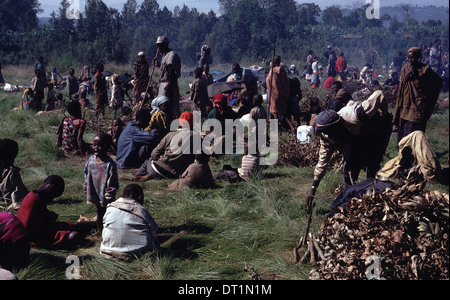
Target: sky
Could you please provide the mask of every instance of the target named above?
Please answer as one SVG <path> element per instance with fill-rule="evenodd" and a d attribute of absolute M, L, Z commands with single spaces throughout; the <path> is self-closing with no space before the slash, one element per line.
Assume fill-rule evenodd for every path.
<path fill-rule="evenodd" d="M 162 9 L 165 5 L 171 12 L 177 5 L 181 8 L 185 3 L 188 8 L 196 8 L 198 11 L 208 13 L 211 9 L 219 15 L 219 7 L 218 0 L 156 0 Z M 297 3 L 314 3 L 320 6 L 322 9 L 334 5 L 339 5 L 342 7 L 352 6 L 353 3 L 359 2 L 364 4 L 367 1 L 371 2 L 376 0 L 296 0 Z M 52 11 L 58 11 L 61 0 L 39 0 L 41 7 L 44 11 L 38 16 L 45 17 L 49 17 Z M 423 0 L 379 0 L 381 6 L 393 6 L 406 3 L 409 4 L 423 6 L 425 1 Z M 126 0 L 102 0 L 109 7 L 115 8 L 121 11 L 123 6 L 126 2 Z M 426 5 L 444 6 L 448 7 L 449 3 L 448 0 L 434 0 L 431 2 L 426 3 Z M 71 0 L 73 4 L 79 3 L 83 11 L 84 6 L 84 0 Z M 144 1 L 142 0 L 137 0 L 138 5 Z"/>

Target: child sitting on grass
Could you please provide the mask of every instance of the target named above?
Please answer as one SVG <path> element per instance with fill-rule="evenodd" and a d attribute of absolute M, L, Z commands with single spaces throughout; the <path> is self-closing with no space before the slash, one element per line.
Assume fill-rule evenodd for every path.
<path fill-rule="evenodd" d="M 79 102 L 73 100 L 68 103 L 67 110 L 71 116 L 63 118 L 56 133 L 58 136 L 58 140 L 57 145 L 63 151 L 68 154 L 78 154 L 84 158 L 88 149 L 88 145 L 84 142 L 83 137 L 85 131 L 86 125 L 86 120 L 82 117 L 81 108 Z"/>
<path fill-rule="evenodd" d="M 58 215 L 47 209 L 47 204 L 64 193 L 65 183 L 63 178 L 57 175 L 51 175 L 46 178 L 41 186 L 29 192 L 27 196 L 23 199 L 22 203 L 17 213 L 17 217 L 24 226 L 28 234 L 29 240 L 32 246 L 53 250 L 70 250 L 74 249 L 81 244 L 85 237 L 90 231 L 95 223 L 89 222 L 70 223 L 62 221 L 58 221 Z"/>
<path fill-rule="evenodd" d="M 84 174 L 85 180 L 83 188 L 86 194 L 88 204 L 92 204 L 96 206 L 97 210 L 97 227 L 98 231 L 102 231 L 103 221 L 103 217 L 105 213 L 107 204 L 115 200 L 115 196 L 119 186 L 119 181 L 116 164 L 112 158 L 108 156 L 107 151 L 111 148 L 112 142 L 112 137 L 105 133 L 100 133 L 95 136 L 92 146 L 94 153 L 87 162 L 84 168 Z"/>
<path fill-rule="evenodd" d="M 0 201 L 0 208 L 13 209 L 18 209 L 23 198 L 28 194 L 28 190 L 23 183 L 20 173 L 20 169 L 13 164 L 18 154 L 19 149 L 18 144 L 16 141 L 9 139 L 0 139 L 0 197 L 2 198 Z"/>
<path fill-rule="evenodd" d="M 197 154 L 196 153 L 194 162 L 191 164 L 189 166 L 179 179 L 171 183 L 168 187 L 169 190 L 180 190 L 185 186 L 191 188 L 212 188 L 216 186 L 214 180 L 211 170 L 209 166 L 209 155 L 205 153 Z"/>

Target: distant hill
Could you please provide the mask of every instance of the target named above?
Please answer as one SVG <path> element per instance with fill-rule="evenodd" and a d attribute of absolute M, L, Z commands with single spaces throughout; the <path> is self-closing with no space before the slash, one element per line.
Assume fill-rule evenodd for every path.
<path fill-rule="evenodd" d="M 409 13 L 410 17 L 416 20 L 420 23 L 425 22 L 428 20 L 441 20 L 444 24 L 448 24 L 449 18 L 449 8 L 444 6 L 438 7 L 430 5 L 426 6 L 421 6 L 423 7 L 415 6 L 411 6 Z M 380 11 L 381 15 L 387 14 L 392 17 L 396 16 L 400 21 L 404 20 L 404 11 L 399 4 L 398 6 L 382 7 Z"/>

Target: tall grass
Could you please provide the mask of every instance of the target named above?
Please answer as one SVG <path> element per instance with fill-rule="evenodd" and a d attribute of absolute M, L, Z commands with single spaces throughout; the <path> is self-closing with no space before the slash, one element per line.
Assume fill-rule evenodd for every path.
<path fill-rule="evenodd" d="M 31 252 L 31 264 L 26 268 L 14 272 L 21 279 L 65 279 L 66 257 L 70 255 L 79 256 L 81 264 L 81 278 L 89 280 L 132 279 L 171 280 L 221 280 L 226 279 L 243 280 L 259 278 L 264 279 L 308 279 L 309 266 L 293 264 L 292 250 L 304 232 L 307 221 L 305 200 L 313 179 L 313 168 L 299 168 L 281 165 L 274 165 L 262 170 L 250 181 L 235 183 L 218 182 L 218 188 L 202 190 L 184 188 L 179 191 L 167 191 L 170 180 L 149 181 L 139 184 L 144 188 L 145 198 L 144 203 L 160 227 L 160 232 L 174 232 L 179 225 L 186 224 L 190 233 L 162 243 L 160 253 L 152 252 L 136 257 L 132 262 L 124 262 L 107 259 L 98 254 L 102 236 L 95 233 L 88 235 L 84 244 L 74 252 L 66 251 L 51 251 L 33 248 Z M 90 218 L 96 215 L 95 207 L 87 205 L 83 191 L 83 168 L 88 158 L 64 157 L 57 148 L 55 130 L 63 116 L 59 114 L 36 117 L 32 112 L 10 112 L 11 108 L 17 107 L 21 93 L 6 94 L 0 91 L 0 138 L 13 138 L 19 143 L 19 154 L 15 163 L 22 169 L 21 174 L 25 185 L 30 189 L 38 187 L 49 174 L 58 174 L 65 179 L 65 193 L 49 205 L 49 209 L 58 213 L 61 221 L 76 221 L 81 214 Z M 330 169 L 322 180 L 316 195 L 311 232 L 318 230 L 342 184 L 342 175 L 340 169 Z M 448 138 L 448 110 L 441 110 L 432 116 L 427 133 L 443 167 L 447 167 L 449 143 Z M 240 156 L 211 157 L 210 166 L 213 171 L 218 171 L 226 164 L 240 168 Z M 395 156 L 397 152 L 394 133 L 385 156 L 385 161 Z M 432 187 L 448 193 L 448 185 L 433 183 Z M 90 142 L 96 130 L 91 127 L 84 140 Z M 123 71 L 130 70 L 127 66 L 111 66 L 106 68 Z M 28 69 L 20 66 L 16 81 L 22 80 L 20 74 Z M 118 196 L 129 182 L 121 181 Z M 190 80 L 188 76 L 179 90 L 185 89 Z M 120 175 L 132 173 L 136 170 L 119 170 Z M 14 73 L 3 69 L 4 75 Z M 365 173 L 361 172 L 361 179 L 365 179 Z M 87 114 L 87 118 L 92 118 L 92 114 Z"/>

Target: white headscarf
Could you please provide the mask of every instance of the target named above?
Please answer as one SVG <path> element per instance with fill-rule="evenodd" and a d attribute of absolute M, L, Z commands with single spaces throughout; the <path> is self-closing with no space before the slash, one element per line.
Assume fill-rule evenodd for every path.
<path fill-rule="evenodd" d="M 152 109 L 151 114 L 155 113 L 157 111 L 161 111 L 159 107 L 162 104 L 169 101 L 169 98 L 166 96 L 159 96 L 154 99 L 153 100 L 151 104 Z"/>

